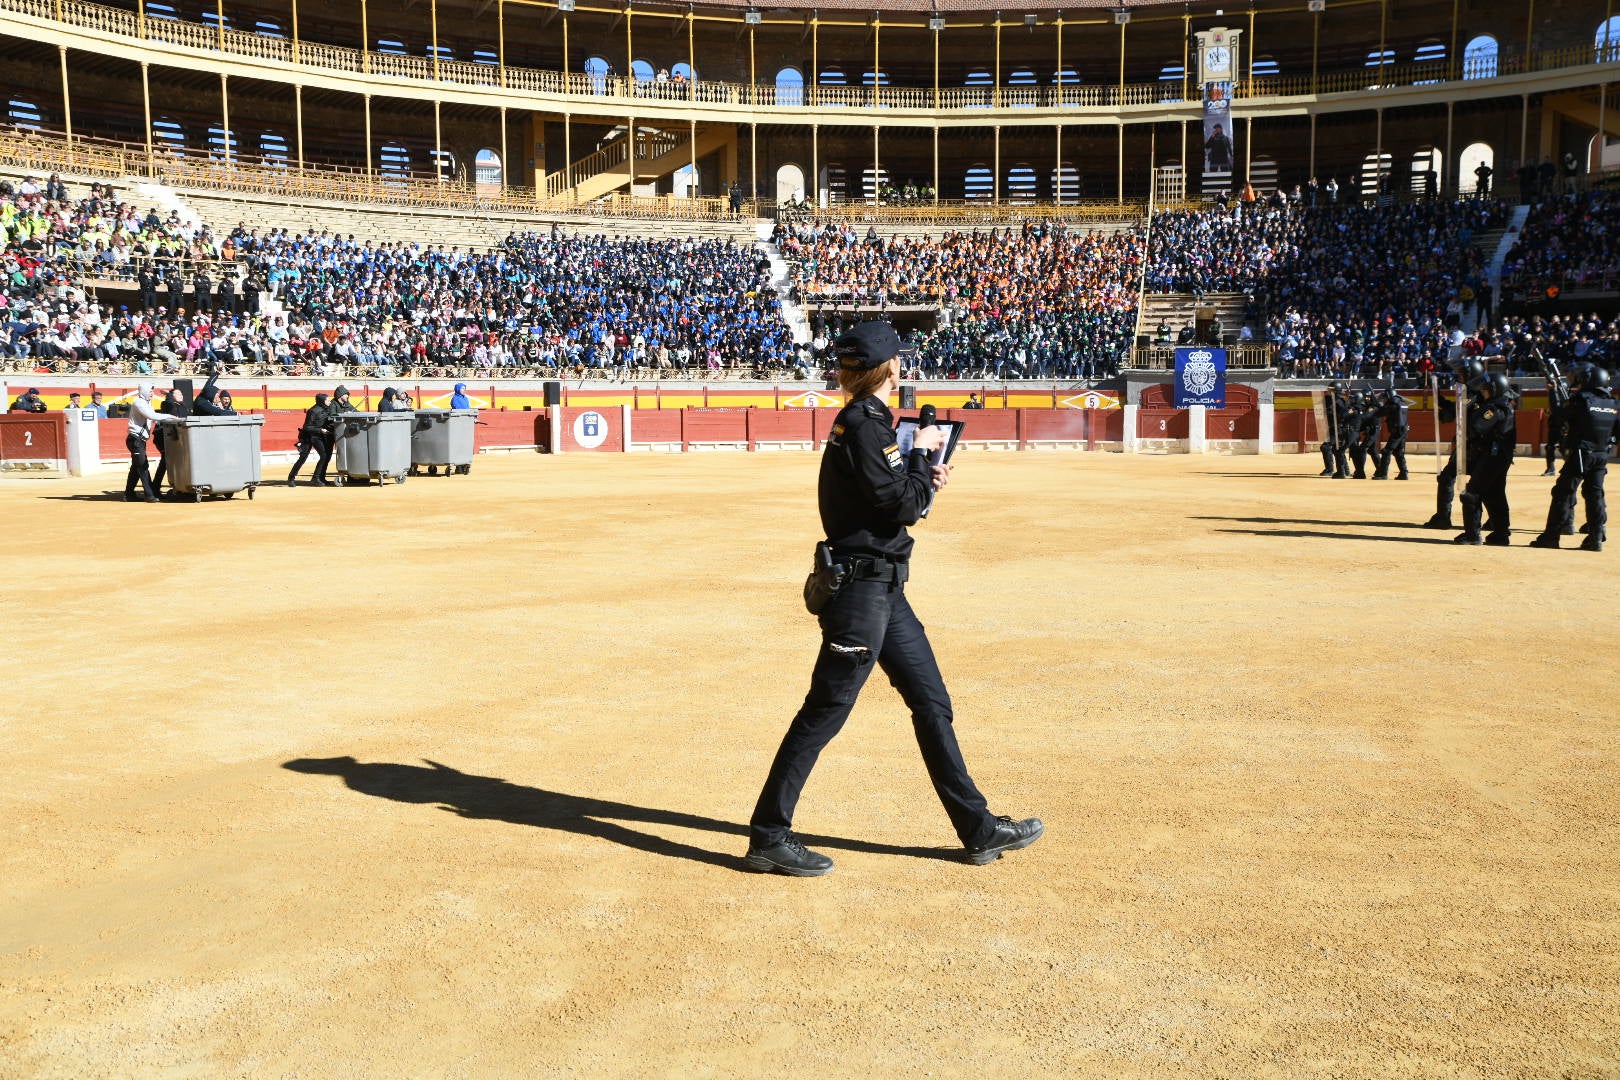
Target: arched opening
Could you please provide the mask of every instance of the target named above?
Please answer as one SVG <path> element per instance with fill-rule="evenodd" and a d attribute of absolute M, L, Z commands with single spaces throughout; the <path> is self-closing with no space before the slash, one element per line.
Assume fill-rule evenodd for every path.
<path fill-rule="evenodd" d="M 1489 175 L 1482 176 L 1479 171 L 1482 164 L 1486 169 L 1495 170 L 1494 150 L 1488 143 L 1478 142 L 1465 147 L 1460 156 L 1458 168 L 1459 188 L 1462 193 L 1484 194 L 1493 189 Z"/>
<path fill-rule="evenodd" d="M 396 38 L 388 37 L 378 37 L 375 43 L 374 51 L 380 54 L 398 56 L 406 56 L 410 54 L 403 42 Z"/>
<path fill-rule="evenodd" d="M 13 95 L 9 100 L 8 117 L 9 122 L 16 127 L 36 130 L 40 128 L 42 121 L 42 114 L 38 106 L 32 101 Z"/>
<path fill-rule="evenodd" d="M 168 20 L 178 20 L 179 16 L 173 4 L 168 3 L 157 0 L 150 0 L 145 6 L 146 17 Z"/>
<path fill-rule="evenodd" d="M 671 71 L 671 75 L 672 79 L 677 79 L 689 82 L 695 80 L 695 73 L 692 67 L 688 63 L 684 62 L 679 62 L 672 66 Z"/>
<path fill-rule="evenodd" d="M 260 133 L 258 140 L 258 153 L 263 163 L 272 167 L 286 168 L 289 158 L 289 149 L 285 135 L 272 131 L 265 131 Z"/>
<path fill-rule="evenodd" d="M 830 163 L 822 167 L 819 186 L 821 194 L 821 206 L 827 206 L 845 202 L 848 194 L 847 179 L 847 171 L 843 165 L 838 163 Z"/>
<path fill-rule="evenodd" d="M 1606 139 L 1599 135 L 1594 135 L 1587 144 L 1587 162 L 1586 169 L 1588 173 L 1604 170 L 1620 168 L 1620 139 L 1610 138 Z"/>
<path fill-rule="evenodd" d="M 804 91 L 804 77 L 800 70 L 792 66 L 783 68 L 777 72 L 775 83 L 776 89 L 776 105 L 799 106 L 805 104 Z"/>
<path fill-rule="evenodd" d="M 211 30 L 221 26 L 226 30 L 233 29 L 234 25 L 231 16 L 227 14 L 222 16 L 215 9 L 205 8 L 199 14 L 200 21 Z"/>
<path fill-rule="evenodd" d="M 429 153 L 434 166 L 435 178 L 441 182 L 459 181 L 464 178 L 459 173 L 459 165 L 452 151 L 440 149 Z"/>
<path fill-rule="evenodd" d="M 1463 79 L 1495 78 L 1497 71 L 1499 50 L 1497 41 L 1492 35 L 1480 35 L 1470 40 L 1464 50 Z"/>
<path fill-rule="evenodd" d="M 1278 190 L 1278 168 L 1276 160 L 1263 156 L 1253 158 L 1249 165 L 1248 182 L 1253 185 L 1257 192 L 1263 195 Z"/>
<path fill-rule="evenodd" d="M 1072 98 L 1078 97 L 1069 88 L 1080 86 L 1081 78 L 1077 68 L 1070 63 L 1062 69 L 1054 72 L 1052 82 L 1058 89 L 1060 104 L 1068 104 Z"/>
<path fill-rule="evenodd" d="M 1162 102 L 1182 101 L 1185 70 L 1183 64 L 1177 63 L 1163 66 L 1158 77 L 1159 90 L 1158 99 Z"/>
<path fill-rule="evenodd" d="M 1080 179 L 1078 171 L 1071 161 L 1065 161 L 1052 171 L 1051 180 L 1056 202 L 1077 202 L 1080 195 Z"/>
<path fill-rule="evenodd" d="M 585 61 L 583 67 L 584 72 L 590 80 L 591 92 L 598 95 L 605 94 L 607 89 L 607 80 L 611 73 L 611 66 L 605 58 L 598 56 L 590 56 Z"/>
<path fill-rule="evenodd" d="M 805 196 L 805 181 L 803 168 L 796 164 L 789 163 L 778 166 L 775 176 L 775 198 L 778 204 L 801 201 Z"/>
<path fill-rule="evenodd" d="M 881 70 L 874 71 L 869 69 L 862 73 L 862 85 L 868 88 L 875 86 L 883 87 L 889 85 L 889 77 L 887 73 Z"/>
<path fill-rule="evenodd" d="M 187 147 L 187 137 L 183 126 L 173 118 L 165 116 L 155 117 L 152 123 L 152 133 L 155 146 L 183 155 Z"/>
<path fill-rule="evenodd" d="M 644 59 L 635 59 L 631 65 L 631 74 L 636 82 L 643 83 L 654 81 L 656 72 L 654 66 L 648 61 Z"/>
<path fill-rule="evenodd" d="M 992 101 L 994 86 L 994 79 L 988 68 L 978 67 L 968 71 L 963 84 L 969 92 L 966 96 L 966 106 L 976 108 L 989 107 Z"/>
<path fill-rule="evenodd" d="M 1437 149 L 1429 146 L 1415 151 L 1410 164 L 1410 192 L 1414 195 L 1428 197 L 1438 197 L 1444 184 L 1442 153 Z"/>
<path fill-rule="evenodd" d="M 238 142 L 236 134 L 233 129 L 228 131 L 220 124 L 212 124 L 208 130 L 208 151 L 211 158 L 221 160 L 228 156 L 233 159 L 239 154 Z"/>
<path fill-rule="evenodd" d="M 963 195 L 966 200 L 992 200 L 995 193 L 994 175 L 989 167 L 983 164 L 975 164 L 966 170 L 963 183 Z"/>
<path fill-rule="evenodd" d="M 1360 193 L 1363 199 L 1370 200 L 1378 199 L 1383 194 L 1393 194 L 1387 187 L 1392 171 L 1392 155 L 1386 151 L 1382 153 L 1369 153 L 1363 160 L 1360 173 Z"/>
<path fill-rule="evenodd" d="M 1272 78 L 1280 75 L 1280 68 L 1276 59 L 1267 53 L 1254 59 L 1252 67 L 1252 75 L 1255 79 Z"/>
<path fill-rule="evenodd" d="M 881 167 L 875 168 L 869 166 L 862 171 L 862 192 L 861 196 L 864 201 L 872 202 L 877 200 L 880 189 L 886 187 L 890 184 L 890 175 L 887 170 Z"/>
<path fill-rule="evenodd" d="M 1038 179 L 1035 170 L 1026 163 L 1016 163 L 1010 167 L 1007 174 L 1005 190 L 1007 201 L 1017 203 L 1034 203 L 1038 196 Z"/>
<path fill-rule="evenodd" d="M 379 147 L 377 158 L 379 173 L 386 178 L 407 179 L 411 176 L 411 155 L 408 149 L 398 144 L 388 143 Z"/>
<path fill-rule="evenodd" d="M 471 58 L 474 63 L 493 66 L 499 64 L 499 55 L 496 49 L 480 45 L 473 48 L 471 54 Z"/>
<path fill-rule="evenodd" d="M 1039 81 L 1033 70 L 1027 67 L 1018 67 L 1008 75 L 1007 86 L 1013 90 L 1008 96 L 1007 103 L 1017 107 L 1028 107 L 1036 104 L 1036 95 L 1035 88 L 1039 85 Z"/>
<path fill-rule="evenodd" d="M 436 47 L 430 44 L 425 47 L 424 52 L 425 56 L 430 60 L 434 58 L 436 52 L 438 60 L 445 61 L 449 61 L 454 60 L 454 54 L 453 50 L 450 46 L 441 44 Z"/>
<path fill-rule="evenodd" d="M 282 39 L 287 37 L 286 31 L 278 20 L 260 16 L 255 18 L 251 31 L 261 36 Z"/>
<path fill-rule="evenodd" d="M 1384 83 L 1384 69 L 1395 62 L 1395 49 L 1385 48 L 1381 50 L 1377 49 L 1369 51 L 1364 66 L 1375 70 L 1370 84 L 1367 89 L 1376 89 Z"/>
<path fill-rule="evenodd" d="M 682 166 L 671 174 L 671 196 L 678 198 L 697 198 L 700 193 L 700 180 L 698 172 L 689 163 Z"/>
<path fill-rule="evenodd" d="M 478 151 L 475 160 L 475 182 L 479 188 L 492 188 L 499 189 L 504 183 L 504 172 L 502 159 L 497 151 L 491 148 L 483 148 Z"/>
<path fill-rule="evenodd" d="M 819 85 L 826 86 L 846 86 L 847 82 L 842 69 L 836 65 L 825 65 L 820 73 L 818 80 Z"/>
<path fill-rule="evenodd" d="M 1612 16 L 1598 27 L 1594 41 L 1596 62 L 1612 62 L 1620 59 L 1620 16 Z"/>

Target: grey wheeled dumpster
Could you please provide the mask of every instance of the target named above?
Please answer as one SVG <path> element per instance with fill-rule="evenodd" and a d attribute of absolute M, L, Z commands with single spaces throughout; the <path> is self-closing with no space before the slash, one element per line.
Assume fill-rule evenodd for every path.
<path fill-rule="evenodd" d="M 171 426 L 163 451 L 173 489 L 200 502 L 205 495 L 233 496 L 237 491 L 247 490 L 250 500 L 261 480 L 261 440 L 264 418 L 260 415 L 187 416 Z"/>
<path fill-rule="evenodd" d="M 392 480 L 402 484 L 411 464 L 411 432 L 414 425 L 414 413 L 410 411 L 382 412 L 353 412 L 340 414 L 333 418 L 336 432 L 333 462 L 336 478 L 340 484 L 350 481 Z"/>
<path fill-rule="evenodd" d="M 425 466 L 432 472 L 443 466 L 446 475 L 456 472 L 469 474 L 474 454 L 474 429 L 478 411 L 470 409 L 417 409 L 415 413 L 411 447 L 412 473 Z"/>

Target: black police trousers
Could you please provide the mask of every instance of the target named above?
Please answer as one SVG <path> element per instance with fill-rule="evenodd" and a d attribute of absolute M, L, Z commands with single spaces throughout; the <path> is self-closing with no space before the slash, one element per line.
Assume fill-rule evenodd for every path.
<path fill-rule="evenodd" d="M 952 706 L 924 628 L 907 602 L 903 586 L 869 579 L 849 583 L 819 614 L 823 640 L 805 701 L 793 720 L 777 752 L 750 822 L 751 843 L 765 847 L 782 841 L 789 833 L 798 798 L 822 750 L 841 730 L 875 664 L 882 668 L 911 711 L 915 735 L 933 786 L 964 846 L 987 841 L 997 823 L 968 773 L 954 733 Z"/>
<path fill-rule="evenodd" d="M 1511 532 L 1509 508 L 1506 493 L 1506 482 L 1511 461 L 1489 460 L 1472 465 L 1466 486 L 1461 498 L 1464 532 L 1472 536 L 1480 536 L 1482 514 L 1489 522 L 1491 535 L 1506 538 Z"/>
<path fill-rule="evenodd" d="M 148 460 L 146 450 L 147 440 L 135 434 L 128 434 L 126 438 L 126 447 L 130 455 L 130 466 L 125 490 L 126 497 L 135 495 L 137 483 L 141 486 L 143 495 L 148 498 L 156 497 L 156 493 L 148 468 Z"/>
<path fill-rule="evenodd" d="M 328 464 L 333 452 L 333 443 L 331 438 L 325 434 L 311 435 L 306 432 L 301 434 L 297 446 L 299 452 L 288 478 L 289 482 L 294 481 L 313 448 L 318 452 L 317 461 L 312 478 L 317 481 L 325 481 Z"/>
<path fill-rule="evenodd" d="M 1455 455 L 1452 455 L 1437 477 L 1436 508 L 1436 517 L 1450 522 L 1452 513 L 1452 504 L 1455 496 L 1457 472 Z"/>
<path fill-rule="evenodd" d="M 1558 536 L 1566 531 L 1573 532 L 1575 503 L 1578 491 L 1585 504 L 1588 535 L 1603 541 L 1606 537 L 1606 500 L 1604 488 L 1607 466 L 1607 454 L 1600 452 L 1569 453 L 1554 484 L 1545 535 Z"/>
<path fill-rule="evenodd" d="M 1346 449 L 1344 445 L 1329 441 L 1322 443 L 1320 449 L 1324 465 L 1324 472 L 1337 476 L 1349 475 L 1349 466 L 1346 456 Z"/>
<path fill-rule="evenodd" d="M 1401 433 L 1391 437 L 1378 452 L 1377 461 L 1376 476 L 1387 478 L 1392 457 L 1398 466 L 1398 475 L 1403 478 L 1408 475 L 1408 471 L 1405 452 L 1407 439 L 1405 434 Z"/>

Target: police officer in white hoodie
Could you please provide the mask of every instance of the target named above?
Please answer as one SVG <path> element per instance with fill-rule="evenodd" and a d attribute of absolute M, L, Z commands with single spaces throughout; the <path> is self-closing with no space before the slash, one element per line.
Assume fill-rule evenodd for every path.
<path fill-rule="evenodd" d="M 147 444 L 157 423 L 178 423 L 179 417 L 159 413 L 152 403 L 153 384 L 143 380 L 138 385 L 137 393 L 130 403 L 126 444 L 131 460 L 125 494 L 126 501 L 158 502 L 158 496 L 152 482 L 147 460 Z M 137 480 L 142 488 L 143 495 L 136 494 Z"/>

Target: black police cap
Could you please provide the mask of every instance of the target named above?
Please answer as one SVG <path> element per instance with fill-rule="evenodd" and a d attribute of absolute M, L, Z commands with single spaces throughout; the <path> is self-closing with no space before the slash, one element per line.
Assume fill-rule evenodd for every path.
<path fill-rule="evenodd" d="M 901 345 L 899 337 L 889 322 L 867 321 L 859 324 L 835 339 L 833 349 L 841 367 L 846 370 L 869 370 L 879 367 L 898 355 Z"/>

